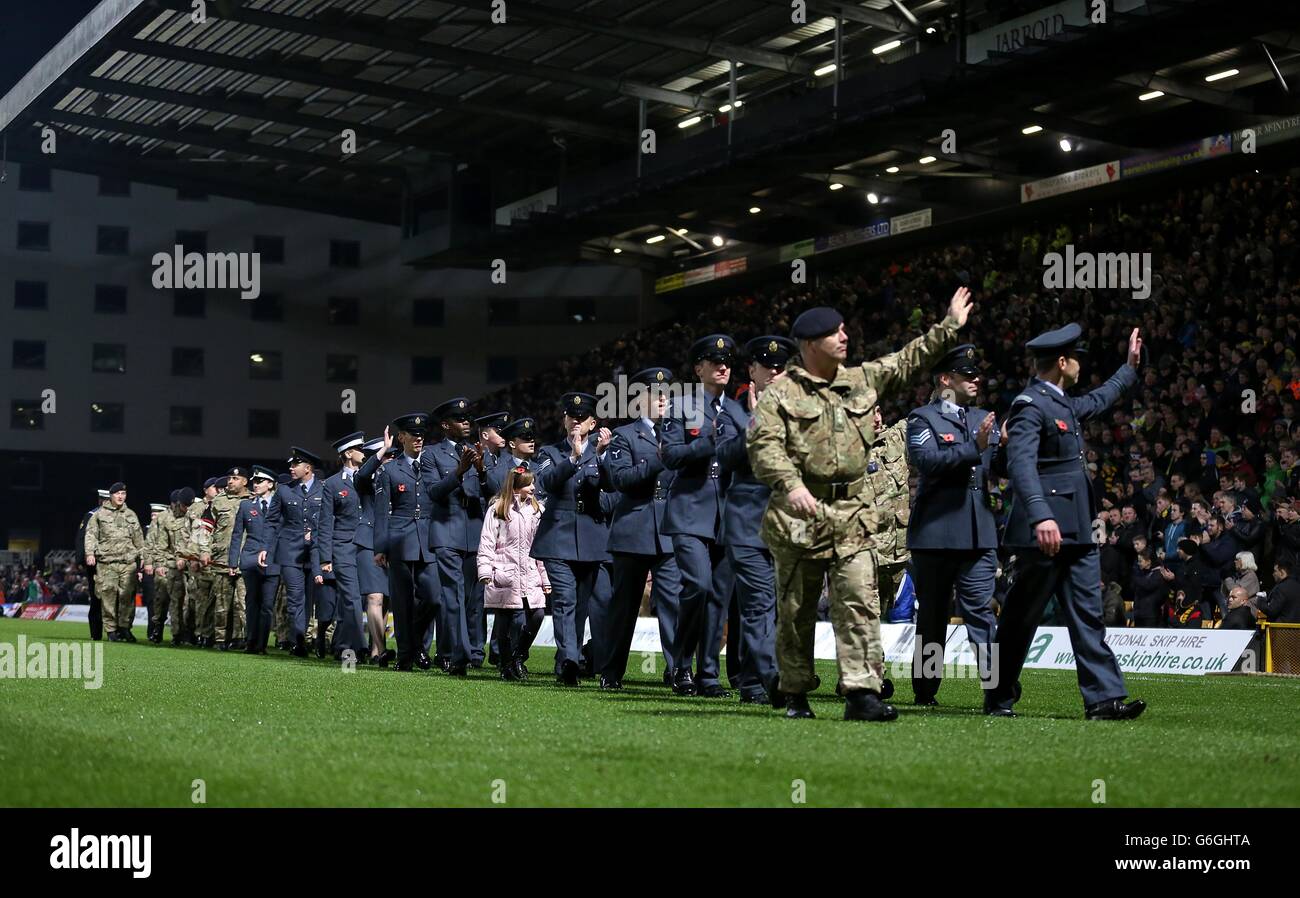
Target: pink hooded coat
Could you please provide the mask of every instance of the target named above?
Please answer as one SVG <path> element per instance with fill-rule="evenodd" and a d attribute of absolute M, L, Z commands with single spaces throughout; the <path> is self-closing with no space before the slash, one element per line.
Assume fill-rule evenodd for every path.
<path fill-rule="evenodd" d="M 550 589 L 550 584 L 543 563 L 529 555 L 541 515 L 528 504 L 521 505 L 517 500 L 512 505 L 508 520 L 503 521 L 496 515 L 494 506 L 489 508 L 484 520 L 477 557 L 477 574 L 480 581 L 487 579 L 484 589 L 485 608 L 522 610 L 525 597 L 530 608 L 545 607 L 544 589 Z"/>

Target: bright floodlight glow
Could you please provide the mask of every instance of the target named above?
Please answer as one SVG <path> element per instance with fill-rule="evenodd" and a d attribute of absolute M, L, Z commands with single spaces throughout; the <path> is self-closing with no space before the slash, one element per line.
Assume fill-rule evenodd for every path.
<path fill-rule="evenodd" d="M 1022 128 L 1022 135 L 1030 135 L 1038 133 L 1043 130 L 1042 126 L 1035 124 Z"/>
<path fill-rule="evenodd" d="M 677 126 L 683 129 L 688 128 L 700 123 L 703 120 L 701 116 L 696 115 L 678 122 Z"/>
<path fill-rule="evenodd" d="M 836 67 L 834 64 L 829 64 L 819 68 L 814 71 L 815 77 L 820 77 L 831 73 L 835 71 Z"/>
<path fill-rule="evenodd" d="M 667 238 L 662 234 L 657 234 L 645 240 L 647 244 L 655 244 L 663 241 Z"/>
<path fill-rule="evenodd" d="M 872 49 L 872 53 L 877 55 L 885 53 L 902 46 L 902 40 L 896 39 L 877 46 Z"/>
<path fill-rule="evenodd" d="M 866 196 L 869 203 L 874 204 L 879 204 L 879 199 L 878 195 L 873 192 L 869 192 Z"/>
<path fill-rule="evenodd" d="M 1213 82 L 1232 77 L 1239 74 L 1239 70 L 1234 68 L 1233 68 L 1205 76 L 1205 81 L 1209 82 Z"/>
<path fill-rule="evenodd" d="M 718 235 L 713 236 L 711 241 L 714 247 L 722 247 L 724 244 L 724 238 Z"/>
<path fill-rule="evenodd" d="M 936 157 L 931 155 L 922 157 L 918 160 L 920 164 L 924 165 L 932 163 L 936 161 Z"/>
<path fill-rule="evenodd" d="M 1157 90 L 1153 90 L 1140 95 L 1138 99 L 1143 102 L 1148 101 L 1162 97 L 1165 95 L 1163 91 Z"/>
<path fill-rule="evenodd" d="M 900 168 L 897 166 L 890 166 L 885 169 L 886 173 L 894 174 L 899 172 Z"/>

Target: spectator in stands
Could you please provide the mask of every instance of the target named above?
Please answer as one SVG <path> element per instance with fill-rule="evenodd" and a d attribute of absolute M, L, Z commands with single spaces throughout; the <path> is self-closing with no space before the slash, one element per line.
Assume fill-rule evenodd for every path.
<path fill-rule="evenodd" d="M 1133 602 L 1133 624 L 1137 627 L 1161 627 L 1165 619 L 1165 607 L 1171 583 L 1176 577 L 1167 567 L 1155 567 L 1152 555 L 1149 551 L 1138 554 L 1132 574 Z"/>
<path fill-rule="evenodd" d="M 1300 580 L 1294 577 L 1294 562 L 1280 560 L 1274 564 L 1274 579 L 1276 584 L 1259 606 L 1260 611 L 1273 623 L 1300 623 Z"/>
<path fill-rule="evenodd" d="M 1234 586 L 1229 594 L 1228 601 L 1229 611 L 1222 620 L 1220 625 L 1222 629 L 1234 629 L 1253 630 L 1257 629 L 1254 612 L 1250 602 L 1251 596 L 1246 589 L 1240 586 Z"/>
<path fill-rule="evenodd" d="M 1223 590 L 1230 596 L 1232 589 L 1239 587 L 1244 588 L 1249 596 L 1254 597 L 1260 590 L 1260 584 L 1257 572 L 1257 565 L 1254 554 L 1248 550 L 1237 553 L 1234 559 L 1234 575 L 1227 577 L 1223 582 Z"/>

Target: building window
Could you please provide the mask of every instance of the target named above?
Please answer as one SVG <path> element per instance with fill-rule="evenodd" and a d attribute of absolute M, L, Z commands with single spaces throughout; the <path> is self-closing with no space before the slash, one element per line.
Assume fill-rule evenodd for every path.
<path fill-rule="evenodd" d="M 43 370 L 46 365 L 46 345 L 44 340 L 21 340 L 15 339 L 13 343 L 12 356 L 12 368 L 23 370 Z"/>
<path fill-rule="evenodd" d="M 498 299 L 489 301 L 488 316 L 488 326 L 501 326 L 518 325 L 520 317 L 520 305 L 518 299 Z"/>
<path fill-rule="evenodd" d="M 126 348 L 124 344 L 105 344 L 95 343 L 92 348 L 92 371 L 96 373 L 104 373 L 125 374 Z"/>
<path fill-rule="evenodd" d="M 330 297 L 328 307 L 328 319 L 330 325 L 349 326 L 356 326 L 359 322 L 359 300 L 351 297 Z"/>
<path fill-rule="evenodd" d="M 443 327 L 445 319 L 445 304 L 443 298 L 426 298 L 413 300 L 413 325 L 421 327 Z"/>
<path fill-rule="evenodd" d="M 95 289 L 94 312 L 105 314 L 125 314 L 127 310 L 127 287 L 120 285 L 111 285 L 97 284 Z"/>
<path fill-rule="evenodd" d="M 208 236 L 207 231 L 191 230 L 177 230 L 175 242 L 182 247 L 184 253 L 196 252 L 202 254 L 207 254 Z"/>
<path fill-rule="evenodd" d="M 253 438 L 280 438 L 280 412 L 276 409 L 250 409 L 248 416 L 248 437 Z"/>
<path fill-rule="evenodd" d="M 433 356 L 414 356 L 412 360 L 412 369 L 411 380 L 412 384 L 441 384 L 443 379 L 443 361 L 441 357 Z"/>
<path fill-rule="evenodd" d="M 120 226 L 102 226 L 97 227 L 97 246 L 96 251 L 99 255 L 122 256 L 129 255 L 129 228 Z"/>
<path fill-rule="evenodd" d="M 41 460 L 19 457 L 8 465 L 10 484 L 13 489 L 24 490 L 39 490 L 43 488 L 43 468 Z"/>
<path fill-rule="evenodd" d="M 170 434 L 174 436 L 202 436 L 203 412 L 201 407 L 193 406 L 172 406 L 170 410 Z"/>
<path fill-rule="evenodd" d="M 249 302 L 251 320 L 265 322 L 282 322 L 284 317 L 284 306 L 282 294 L 274 293 L 264 293 Z"/>
<path fill-rule="evenodd" d="M 129 197 L 131 193 L 131 184 L 130 179 L 100 175 L 99 179 L 98 194 L 103 197 Z"/>
<path fill-rule="evenodd" d="M 577 323 L 594 323 L 596 319 L 596 303 L 594 299 L 589 298 L 567 299 L 565 306 L 565 313 L 568 320 Z"/>
<path fill-rule="evenodd" d="M 258 253 L 260 264 L 283 264 L 285 259 L 285 244 L 283 236 L 255 235 L 253 239 L 253 252 Z"/>
<path fill-rule="evenodd" d="M 46 282 L 30 281 L 16 281 L 14 293 L 14 308 L 18 310 L 43 310 L 47 308 L 48 300 L 48 286 Z"/>
<path fill-rule="evenodd" d="M 350 354 L 326 354 L 326 381 L 330 383 L 344 383 L 355 384 L 359 378 L 359 356 Z"/>
<path fill-rule="evenodd" d="M 92 403 L 90 407 L 90 431 L 96 433 L 122 433 L 124 429 L 124 405 L 120 403 Z"/>
<path fill-rule="evenodd" d="M 51 245 L 50 224 L 46 222 L 18 221 L 17 226 L 17 250 L 50 251 Z"/>
<path fill-rule="evenodd" d="M 200 347 L 173 347 L 171 371 L 172 376 L 181 377 L 202 377 L 204 373 L 204 349 Z"/>
<path fill-rule="evenodd" d="M 185 201 L 206 201 L 208 198 L 208 194 L 200 189 L 192 188 L 178 188 L 176 195 L 178 200 Z"/>
<path fill-rule="evenodd" d="M 514 357 L 506 356 L 488 357 L 486 377 L 489 383 L 501 383 L 512 382 L 518 379 L 518 360 Z"/>
<path fill-rule="evenodd" d="M 283 374 L 282 352 L 265 350 L 251 352 L 249 358 L 250 362 L 249 373 L 251 378 L 257 380 L 282 380 Z"/>
<path fill-rule="evenodd" d="M 174 314 L 176 317 L 205 318 L 205 292 L 201 290 L 178 290 L 173 293 Z"/>
<path fill-rule="evenodd" d="M 323 435 L 326 440 L 335 440 L 350 433 L 357 432 L 357 415 L 353 413 L 327 412 L 325 416 L 325 430 Z"/>
<path fill-rule="evenodd" d="M 11 403 L 11 429 L 20 430 L 44 430 L 44 416 L 41 409 L 41 399 L 14 399 Z"/>
<path fill-rule="evenodd" d="M 39 192 L 50 192 L 52 188 L 51 170 L 46 166 L 31 164 L 23 164 L 20 168 L 18 189 L 22 191 Z"/>
<path fill-rule="evenodd" d="M 331 240 L 330 245 L 329 261 L 330 267 L 341 268 L 360 268 L 360 245 L 359 241 Z"/>

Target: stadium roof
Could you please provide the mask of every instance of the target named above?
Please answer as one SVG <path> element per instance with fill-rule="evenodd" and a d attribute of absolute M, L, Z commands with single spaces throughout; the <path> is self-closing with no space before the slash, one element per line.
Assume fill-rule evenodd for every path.
<path fill-rule="evenodd" d="M 1019 183 L 1147 147 L 1166 146 L 1297 109 L 1285 79 L 1300 66 L 1300 44 L 1290 0 L 1111 0 L 1108 24 L 1016 25 L 1000 0 L 807 0 L 807 22 L 793 24 L 787 0 L 505 0 L 505 23 L 495 23 L 489 0 L 209 0 L 206 22 L 193 21 L 191 0 L 104 0 L 0 101 L 0 123 L 10 158 L 404 225 L 410 239 L 406 259 L 417 264 L 462 264 L 500 256 L 535 261 L 578 257 L 664 262 L 730 252 L 733 246 L 832 233 L 868 220 L 864 194 L 875 191 L 895 213 L 923 207 L 954 214 L 1014 197 Z M 505 223 L 450 232 L 449 207 L 474 192 L 451 187 L 466 167 L 488 172 L 474 185 L 484 211 L 505 210 Z M 657 132 L 656 154 L 638 153 L 642 125 Z M 39 155 L 43 127 L 57 131 L 58 153 Z M 510 205 L 530 196 L 536 213 L 511 221 Z M 955 130 L 957 147 L 945 153 L 939 139 L 945 127 Z M 1068 164 L 1056 142 L 1064 135 L 1078 144 Z M 355 153 L 344 153 L 343 129 L 355 130 Z M 1231 68 L 1235 77 L 1207 83 L 1205 75 Z M 958 65 L 956 47 L 966 40 L 968 65 Z"/>

